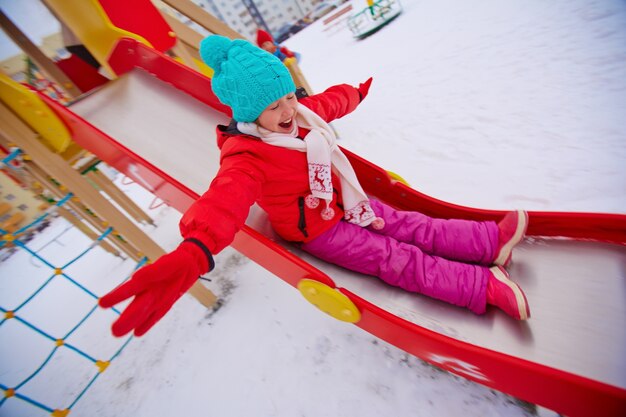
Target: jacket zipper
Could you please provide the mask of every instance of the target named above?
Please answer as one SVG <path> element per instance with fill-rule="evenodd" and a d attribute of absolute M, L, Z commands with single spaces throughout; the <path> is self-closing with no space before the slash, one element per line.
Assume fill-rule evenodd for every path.
<path fill-rule="evenodd" d="M 298 225 L 298 229 L 302 232 L 305 237 L 308 237 L 308 233 L 306 231 L 305 209 L 305 201 L 304 197 L 299 197 L 298 199 L 299 213 L 300 215 Z"/>

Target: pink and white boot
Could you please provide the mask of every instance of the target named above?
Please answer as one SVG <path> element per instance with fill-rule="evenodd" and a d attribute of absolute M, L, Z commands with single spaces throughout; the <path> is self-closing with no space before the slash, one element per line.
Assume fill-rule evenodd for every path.
<path fill-rule="evenodd" d="M 527 299 L 523 291 L 515 282 L 510 279 L 506 270 L 501 266 L 496 266 L 489 269 L 489 278 L 487 284 L 487 289 L 486 296 L 487 304 L 498 307 L 510 316 L 518 320 L 525 320 L 530 318 L 530 311 Z"/>
<path fill-rule="evenodd" d="M 512 256 L 512 250 L 518 243 L 522 241 L 526 233 L 528 225 L 528 215 L 526 211 L 520 210 L 508 212 L 503 219 L 498 224 L 498 245 L 496 258 L 493 262 L 494 265 L 501 265 L 506 267 L 510 264 Z"/>

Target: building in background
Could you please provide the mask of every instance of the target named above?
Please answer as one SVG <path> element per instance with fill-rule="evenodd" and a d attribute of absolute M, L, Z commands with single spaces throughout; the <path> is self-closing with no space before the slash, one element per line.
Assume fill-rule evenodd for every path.
<path fill-rule="evenodd" d="M 318 5 L 321 0 L 194 0 L 194 2 L 215 16 L 251 41 L 255 40 L 258 27 L 274 35 L 287 25 L 292 25 L 300 21 Z"/>

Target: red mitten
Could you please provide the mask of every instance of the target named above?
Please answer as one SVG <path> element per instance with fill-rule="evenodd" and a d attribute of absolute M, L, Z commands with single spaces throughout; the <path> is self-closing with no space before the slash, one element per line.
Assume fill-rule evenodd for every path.
<path fill-rule="evenodd" d="M 129 298 L 134 296 L 133 300 L 121 314 L 112 326 L 112 333 L 116 336 L 120 337 L 134 330 L 136 337 L 144 334 L 166 314 L 177 300 L 195 283 L 199 276 L 213 269 L 214 265 L 212 257 L 205 245 L 196 239 L 186 239 L 174 251 L 162 256 L 155 262 L 140 269 L 127 281 L 101 298 L 98 304 L 104 308 L 109 308 Z"/>
<path fill-rule="evenodd" d="M 359 93 L 360 99 L 360 101 L 364 101 L 363 100 L 367 95 L 371 84 L 373 80 L 373 78 L 371 77 L 363 83 L 361 83 L 357 89 Z"/>

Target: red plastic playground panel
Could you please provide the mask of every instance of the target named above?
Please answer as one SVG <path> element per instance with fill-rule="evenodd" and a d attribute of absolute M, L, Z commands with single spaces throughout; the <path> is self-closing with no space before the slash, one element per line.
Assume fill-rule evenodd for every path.
<path fill-rule="evenodd" d="M 164 52 L 171 49 L 176 43 L 176 36 L 159 11 L 150 0 L 131 0 L 127 1 L 113 0 L 98 0 L 102 7 L 114 26 L 127 31 L 141 36 L 151 43 L 154 48 L 160 52 Z"/>

